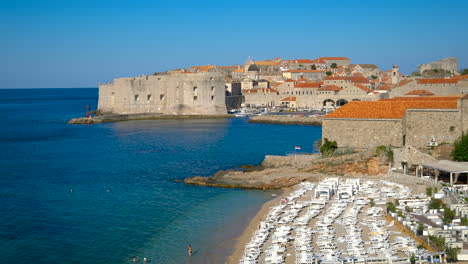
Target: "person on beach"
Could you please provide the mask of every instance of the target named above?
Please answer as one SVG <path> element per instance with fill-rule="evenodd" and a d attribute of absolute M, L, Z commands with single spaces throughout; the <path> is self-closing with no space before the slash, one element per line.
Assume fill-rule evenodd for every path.
<path fill-rule="evenodd" d="M 143 259 L 144 264 L 145 263 L 147 262 L 147 258 L 145 256 Z"/>
<path fill-rule="evenodd" d="M 191 256 L 192 256 L 192 246 L 189 244 L 187 247 L 188 251 L 188 255 Z"/>
<path fill-rule="evenodd" d="M 137 261 L 137 257 L 136 256 L 132 258 L 133 262 L 136 262 Z"/>

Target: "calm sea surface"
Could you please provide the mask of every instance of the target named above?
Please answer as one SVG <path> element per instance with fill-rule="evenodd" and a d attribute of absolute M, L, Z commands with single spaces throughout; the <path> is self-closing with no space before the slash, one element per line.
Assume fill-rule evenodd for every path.
<path fill-rule="evenodd" d="M 246 164 L 259 164 L 266 154 L 283 154 L 294 151 L 294 146 L 301 146 L 304 152 L 311 152 L 313 142 L 321 136 L 321 128 L 312 126 L 290 126 L 247 123 L 245 119 L 165 120 L 132 121 L 91 125 L 68 125 L 67 119 L 84 115 L 86 104 L 95 110 L 97 102 L 97 89 L 44 89 L 0 90 L 0 263 L 131 263 L 132 256 L 147 257 L 154 263 L 219 263 L 221 255 L 227 254 L 232 246 L 232 238 L 238 235 L 262 204 L 273 197 L 271 192 L 189 186 L 174 181 L 197 175 L 208 176 L 221 169 L 226 169 Z M 192 259 L 187 259 L 186 244 L 192 244 L 195 253 Z"/>

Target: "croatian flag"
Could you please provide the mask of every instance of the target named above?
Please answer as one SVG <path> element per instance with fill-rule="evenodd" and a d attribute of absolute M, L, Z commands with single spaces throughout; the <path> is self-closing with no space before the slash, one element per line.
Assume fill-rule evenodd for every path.
<path fill-rule="evenodd" d="M 295 146 L 295 150 L 301 150 L 301 147 L 299 146 Z"/>

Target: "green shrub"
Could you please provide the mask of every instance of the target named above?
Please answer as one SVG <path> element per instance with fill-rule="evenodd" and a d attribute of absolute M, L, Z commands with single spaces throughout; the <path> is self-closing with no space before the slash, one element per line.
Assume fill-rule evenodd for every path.
<path fill-rule="evenodd" d="M 453 159 L 456 161 L 468 161 L 468 134 L 466 133 L 462 133 L 461 137 L 457 139 L 454 143 L 454 148 L 451 154 Z"/>
<path fill-rule="evenodd" d="M 322 156 L 327 157 L 334 155 L 335 152 L 338 147 L 336 141 L 330 141 L 326 138 L 324 138 L 324 140 L 323 144 L 320 148 L 320 153 L 321 151 Z"/>

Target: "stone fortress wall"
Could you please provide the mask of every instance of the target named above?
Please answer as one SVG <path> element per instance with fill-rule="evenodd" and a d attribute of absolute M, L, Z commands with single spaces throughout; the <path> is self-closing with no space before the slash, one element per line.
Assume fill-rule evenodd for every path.
<path fill-rule="evenodd" d="M 437 69 L 438 70 L 445 70 L 450 72 L 454 72 L 458 71 L 458 62 L 457 58 L 453 57 L 448 57 L 435 62 L 433 62 L 426 64 L 419 65 L 418 71 L 421 73 L 427 70 L 433 70 Z"/>
<path fill-rule="evenodd" d="M 99 85 L 99 94 L 98 111 L 102 114 L 128 114 L 157 113 L 171 115 L 226 115 L 224 74 L 215 72 L 202 72 L 200 73 L 167 73 L 150 76 L 145 76 L 115 79 L 113 83 L 103 84 Z"/>

